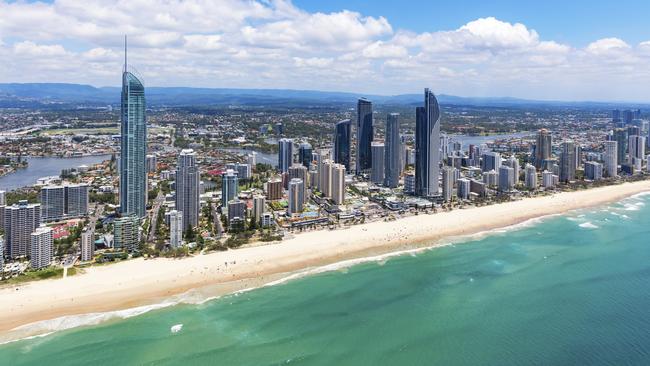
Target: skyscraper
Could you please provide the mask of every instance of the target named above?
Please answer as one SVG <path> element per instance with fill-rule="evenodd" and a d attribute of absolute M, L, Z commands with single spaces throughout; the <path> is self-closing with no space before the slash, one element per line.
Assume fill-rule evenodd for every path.
<path fill-rule="evenodd" d="M 385 143 L 384 180 L 384 185 L 390 188 L 394 188 L 398 186 L 399 176 L 401 168 L 401 143 L 399 133 L 399 113 L 390 113 L 387 117 L 385 136 Z"/>
<path fill-rule="evenodd" d="M 295 178 L 290 180 L 288 193 L 289 197 L 288 208 L 288 214 L 296 214 L 302 212 L 304 203 L 304 183 L 300 178 Z"/>
<path fill-rule="evenodd" d="M 175 209 L 181 212 L 182 217 L 183 231 L 190 227 L 197 227 L 199 218 L 199 195 L 200 175 L 196 160 L 196 153 L 191 149 L 183 149 L 178 158 L 176 174 L 176 184 Z"/>
<path fill-rule="evenodd" d="M 85 184 L 77 184 L 73 185 L 46 186 L 42 188 L 40 193 L 41 211 L 41 217 L 44 222 L 61 220 L 68 217 L 77 217 L 86 215 L 88 211 L 89 185 Z"/>
<path fill-rule="evenodd" d="M 173 210 L 169 212 L 169 225 L 170 245 L 173 249 L 182 246 L 183 234 L 185 227 L 183 223 L 184 219 L 184 214 L 177 210 Z"/>
<path fill-rule="evenodd" d="M 39 227 L 33 232 L 30 235 L 31 242 L 30 249 L 30 264 L 33 269 L 40 269 L 49 266 L 52 260 L 53 252 L 53 230 L 49 227 L 43 225 Z"/>
<path fill-rule="evenodd" d="M 331 177 L 332 175 L 331 184 L 331 199 L 336 205 L 340 205 L 344 203 L 346 190 L 345 183 L 345 179 L 346 169 L 344 165 L 340 164 L 333 164 L 331 170 Z"/>
<path fill-rule="evenodd" d="M 289 167 L 293 164 L 293 140 L 291 139 L 283 138 L 278 141 L 278 168 L 282 173 L 287 172 Z"/>
<path fill-rule="evenodd" d="M 536 167 L 532 165 L 528 164 L 525 167 L 525 184 L 526 188 L 533 190 L 535 190 L 537 186 L 537 174 Z"/>
<path fill-rule="evenodd" d="M 299 145 L 299 162 L 303 165 L 308 168 L 310 167 L 313 159 L 312 154 L 312 148 L 311 144 L 304 142 Z"/>
<path fill-rule="evenodd" d="M 4 220 L 5 252 L 9 258 L 14 259 L 26 256 L 30 254 L 31 238 L 31 233 L 40 226 L 41 220 L 41 204 L 30 204 L 25 199 L 17 204 L 4 207 Z"/>
<path fill-rule="evenodd" d="M 453 191 L 455 176 L 455 168 L 447 166 L 444 166 L 442 172 L 442 185 L 443 197 L 446 202 L 450 202 L 453 195 Z"/>
<path fill-rule="evenodd" d="M 237 195 L 238 191 L 238 178 L 237 173 L 233 170 L 228 169 L 222 175 L 222 207 L 227 207 L 229 201 L 234 199 Z M 282 186 L 280 181 L 280 187 Z"/>
<path fill-rule="evenodd" d="M 605 148 L 604 159 L 604 175 L 607 177 L 616 177 L 618 170 L 618 162 L 617 158 L 618 156 L 618 152 L 617 141 L 605 141 L 604 144 Z"/>
<path fill-rule="evenodd" d="M 350 153 L 351 141 L 351 121 L 348 119 L 340 121 L 336 125 L 334 145 L 334 159 L 336 163 L 344 165 L 347 171 L 350 171 L 350 159 L 351 151 Z"/>
<path fill-rule="evenodd" d="M 80 244 L 80 253 L 81 253 L 80 257 L 81 261 L 89 261 L 93 259 L 95 247 L 94 238 L 94 228 L 89 228 L 91 229 L 85 230 L 81 233 Z"/>
<path fill-rule="evenodd" d="M 541 129 L 538 133 L 536 141 L 535 154 L 535 167 L 541 170 L 543 162 L 551 157 L 552 141 L 552 136 L 547 129 Z"/>
<path fill-rule="evenodd" d="M 512 190 L 514 186 L 513 181 L 514 183 L 514 168 L 504 165 L 499 168 L 498 179 L 498 190 L 502 192 L 508 192 Z"/>
<path fill-rule="evenodd" d="M 645 159 L 645 137 L 636 135 L 630 135 L 628 141 L 629 157 L 628 161 L 630 164 L 634 164 L 634 159 Z"/>
<path fill-rule="evenodd" d="M 501 155 L 497 152 L 485 152 L 482 157 L 481 168 L 482 172 L 487 172 L 492 170 L 497 171 L 501 167 L 502 163 Z"/>
<path fill-rule="evenodd" d="M 137 249 L 140 239 L 140 219 L 135 215 L 118 217 L 114 222 L 114 247 L 117 249 L 125 249 L 130 252 L 134 251 Z"/>
<path fill-rule="evenodd" d="M 372 155 L 371 174 L 371 182 L 378 184 L 383 184 L 384 180 L 384 175 L 385 171 L 384 166 L 385 145 L 380 142 L 373 142 L 371 146 Z"/>
<path fill-rule="evenodd" d="M 264 196 L 260 195 L 257 195 L 253 197 L 253 202 L 252 219 L 256 221 L 259 225 L 261 222 L 262 217 L 265 212 L 266 208 L 266 200 Z"/>
<path fill-rule="evenodd" d="M 416 118 L 415 145 L 416 151 L 415 174 L 415 193 L 419 196 L 433 196 L 438 194 L 439 189 L 438 185 L 440 153 L 440 112 L 438 103 L 433 93 L 432 94 L 427 87 L 424 92 L 424 107 L 416 107 Z"/>
<path fill-rule="evenodd" d="M 617 142 L 617 163 L 621 164 L 626 161 L 627 142 L 628 142 L 627 130 L 623 128 L 616 128 L 613 133 L 612 140 Z"/>
<path fill-rule="evenodd" d="M 372 103 L 368 100 L 364 98 L 358 99 L 357 110 L 357 126 L 356 137 L 357 141 L 356 146 L 356 174 L 358 175 L 368 171 L 371 167 L 372 161 L 371 144 L 374 137 L 373 126 Z"/>
<path fill-rule="evenodd" d="M 126 56 L 126 41 L 125 43 L 125 61 L 122 79 L 121 110 L 121 139 L 120 162 L 120 212 L 124 215 L 135 215 L 140 218 L 146 216 L 147 183 L 146 168 L 147 135 L 146 120 L 145 88 L 141 80 L 128 70 Z"/>
<path fill-rule="evenodd" d="M 575 145 L 573 141 L 566 141 L 561 144 L 560 163 L 559 177 L 559 181 L 563 183 L 568 183 L 575 179 Z"/>

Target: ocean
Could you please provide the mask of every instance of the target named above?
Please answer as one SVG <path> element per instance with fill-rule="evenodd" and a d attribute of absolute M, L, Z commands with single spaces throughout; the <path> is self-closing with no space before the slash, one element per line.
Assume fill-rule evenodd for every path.
<path fill-rule="evenodd" d="M 650 195 L 639 195 L 614 204 L 536 220 L 520 225 L 458 240 L 440 248 L 381 259 L 298 278 L 283 283 L 223 297 L 195 305 L 179 305 L 151 311 L 132 317 L 60 331 L 44 336 L 0 345 L 0 365 L 306 365 L 650 365 Z"/>

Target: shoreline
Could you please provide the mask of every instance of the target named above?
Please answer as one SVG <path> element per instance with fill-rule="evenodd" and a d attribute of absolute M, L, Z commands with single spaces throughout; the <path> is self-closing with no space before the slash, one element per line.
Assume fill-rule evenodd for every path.
<path fill-rule="evenodd" d="M 196 303 L 220 296 L 287 281 L 297 277 L 330 270 L 328 266 L 346 266 L 374 260 L 368 257 L 389 257 L 405 254 L 409 251 L 433 249 L 474 235 L 519 225 L 531 220 L 610 203 L 650 190 L 650 180 L 634 182 L 525 199 L 500 204 L 429 214 L 422 214 L 387 222 L 382 221 L 353 226 L 345 230 L 303 232 L 278 244 L 256 246 L 196 256 L 179 260 L 161 258 L 152 260 L 136 259 L 107 266 L 90 267 L 82 274 L 64 279 L 47 280 L 0 288 L 4 311 L 0 315 L 0 343 L 49 332 L 45 324 L 49 319 L 63 329 L 67 320 L 63 317 L 122 311 L 147 306 L 154 308 L 159 304 Z"/>

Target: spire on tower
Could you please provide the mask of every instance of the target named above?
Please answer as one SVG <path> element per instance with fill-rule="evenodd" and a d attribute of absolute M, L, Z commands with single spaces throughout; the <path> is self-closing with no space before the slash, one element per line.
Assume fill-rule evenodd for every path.
<path fill-rule="evenodd" d="M 127 36 L 125 33 L 124 38 L 124 72 L 127 72 Z"/>

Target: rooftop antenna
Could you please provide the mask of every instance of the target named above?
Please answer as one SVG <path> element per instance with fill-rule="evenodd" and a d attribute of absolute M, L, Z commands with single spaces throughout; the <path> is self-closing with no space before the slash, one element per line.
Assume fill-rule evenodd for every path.
<path fill-rule="evenodd" d="M 127 36 L 125 33 L 124 38 L 124 72 L 127 72 Z"/>

